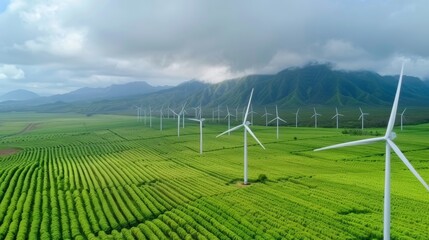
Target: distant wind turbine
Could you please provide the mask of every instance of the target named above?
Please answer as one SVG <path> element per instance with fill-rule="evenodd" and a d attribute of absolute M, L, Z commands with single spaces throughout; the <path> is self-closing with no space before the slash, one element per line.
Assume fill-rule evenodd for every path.
<path fill-rule="evenodd" d="M 407 109 L 406 107 L 400 115 L 401 116 L 400 120 L 401 126 L 401 132 L 403 129 L 403 120 L 405 119 L 404 114 Z"/>
<path fill-rule="evenodd" d="M 183 108 L 182 115 L 182 128 L 185 128 L 185 113 L 186 113 L 188 112 L 184 109 Z"/>
<path fill-rule="evenodd" d="M 253 106 L 250 106 L 251 110 L 249 113 L 250 113 L 251 119 L 250 124 L 253 125 L 253 114 L 256 114 L 258 112 L 253 111 Z"/>
<path fill-rule="evenodd" d="M 279 117 L 278 113 L 278 109 L 276 104 L 276 117 L 269 122 L 270 123 L 274 121 L 275 119 L 276 121 L 276 127 L 277 139 L 279 139 L 279 121 L 281 121 L 285 123 L 287 123 L 286 121 Z"/>
<path fill-rule="evenodd" d="M 140 122 L 141 120 L 141 107 L 135 106 L 135 107 L 137 111 L 137 121 Z"/>
<path fill-rule="evenodd" d="M 236 114 L 235 117 L 236 117 L 236 121 L 238 121 L 238 107 L 239 109 L 238 105 L 235 110 Z"/>
<path fill-rule="evenodd" d="M 358 120 L 361 120 L 362 131 L 364 128 L 364 116 L 366 115 L 370 115 L 368 113 L 364 113 L 360 107 L 359 108 L 359 109 L 361 113 L 361 115 L 360 115 Z"/>
<path fill-rule="evenodd" d="M 264 117 L 265 115 L 265 118 L 266 122 L 265 120 L 266 125 L 264 126 L 268 126 L 268 116 L 273 114 L 268 113 L 266 107 L 264 107 L 265 113 L 260 117 Z M 276 104 L 276 108 L 277 110 L 277 106 Z"/>
<path fill-rule="evenodd" d="M 160 131 L 164 130 L 163 129 L 163 107 L 162 105 L 160 112 Z"/>
<path fill-rule="evenodd" d="M 243 184 L 246 185 L 248 184 L 248 171 L 247 166 L 248 168 L 247 155 L 247 132 L 249 132 L 251 136 L 255 139 L 262 148 L 265 149 L 265 148 L 262 144 L 256 137 L 249 127 L 249 123 L 250 124 L 247 120 L 248 115 L 250 107 L 252 97 L 254 89 L 252 87 L 252 89 L 249 100 L 244 118 L 242 124 L 241 124 L 222 133 L 215 137 L 218 137 L 230 132 L 234 131 L 242 127 L 244 128 L 244 180 Z"/>
<path fill-rule="evenodd" d="M 179 138 L 180 136 L 180 120 L 181 116 L 183 113 L 184 109 L 186 105 L 186 103 L 185 103 L 182 108 L 180 112 L 178 113 L 177 114 L 174 110 L 170 109 L 175 116 L 177 116 L 177 132 Z"/>
<path fill-rule="evenodd" d="M 300 109 L 299 107 L 296 113 L 295 114 L 296 116 L 295 121 L 296 119 L 295 124 L 296 129 L 298 125 L 298 118 Z"/>
<path fill-rule="evenodd" d="M 152 110 L 151 112 L 151 106 L 149 106 L 149 120 L 150 128 L 152 128 L 152 116 L 151 114 Z"/>
<path fill-rule="evenodd" d="M 317 120 L 317 116 L 321 116 L 321 114 L 317 113 L 315 107 L 314 109 L 314 113 L 311 117 L 311 118 L 315 118 L 315 128 L 317 128 L 317 122 L 318 124 Z"/>
<path fill-rule="evenodd" d="M 227 108 L 227 114 L 225 118 L 228 118 L 228 131 L 230 128 L 230 117 L 235 115 L 232 115 L 229 111 L 228 105 Z M 228 135 L 230 135 L 230 132 L 228 132 Z"/>
<path fill-rule="evenodd" d="M 332 119 L 336 118 L 336 129 L 340 128 L 339 127 L 339 117 L 341 116 L 345 116 L 343 114 L 339 114 L 338 111 L 337 107 L 334 109 L 336 109 L 336 113 L 332 118 Z"/>
<path fill-rule="evenodd" d="M 385 135 L 382 137 L 371 138 L 367 139 L 338 144 L 322 148 L 316 149 L 314 151 L 319 151 L 324 150 L 349 146 L 354 146 L 373 143 L 381 141 L 385 142 L 386 146 L 385 159 L 385 176 L 384 199 L 384 221 L 383 219 L 384 226 L 383 235 L 384 239 L 390 239 L 390 221 L 391 223 L 390 214 L 390 179 L 391 157 L 391 148 L 401 160 L 413 174 L 423 185 L 429 192 L 429 186 L 414 168 L 409 161 L 394 142 L 393 140 L 396 138 L 396 133 L 392 131 L 395 123 L 395 116 L 396 118 L 398 104 L 402 82 L 403 71 L 404 65 L 402 65 L 401 72 L 390 116 L 388 124 Z"/>
<path fill-rule="evenodd" d="M 190 119 L 188 120 L 195 121 L 199 122 L 200 132 L 200 155 L 204 154 L 203 153 L 203 127 L 202 129 L 203 125 L 203 121 L 205 121 L 205 119 L 203 118 L 195 119 L 197 118 L 189 118 Z"/>

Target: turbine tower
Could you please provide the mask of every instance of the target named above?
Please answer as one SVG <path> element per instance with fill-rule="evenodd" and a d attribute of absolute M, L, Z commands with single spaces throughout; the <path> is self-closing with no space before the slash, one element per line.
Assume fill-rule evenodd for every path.
<path fill-rule="evenodd" d="M 296 113 L 295 114 L 296 116 L 295 121 L 296 119 L 295 124 L 296 129 L 298 125 L 298 117 L 300 109 L 299 107 Z"/>
<path fill-rule="evenodd" d="M 373 143 L 381 141 L 385 142 L 385 176 L 384 199 L 384 205 L 383 236 L 385 240 L 390 239 L 390 221 L 391 223 L 390 214 L 390 176 L 391 154 L 391 148 L 401 160 L 413 174 L 423 185 L 429 192 L 429 186 L 423 179 L 411 164 L 409 161 L 394 142 L 393 140 L 396 138 L 396 133 L 392 131 L 395 123 L 395 116 L 396 118 L 398 104 L 402 82 L 404 63 L 402 66 L 398 84 L 396 93 L 391 112 L 388 124 L 385 135 L 382 137 L 371 138 L 367 139 L 338 144 L 322 148 L 316 149 L 314 151 L 319 151 L 323 150 L 343 147 L 360 145 Z"/>
<path fill-rule="evenodd" d="M 234 121 L 238 121 L 238 107 L 239 109 L 238 105 L 235 110 L 236 114 L 236 116 L 235 114 L 236 120 Z"/>
<path fill-rule="evenodd" d="M 315 108 L 313 108 L 314 110 L 314 114 L 310 117 L 315 119 L 315 128 L 317 128 L 317 116 L 321 116 L 321 114 L 317 113 Z"/>
<path fill-rule="evenodd" d="M 403 121 L 405 118 L 404 119 L 404 114 L 407 109 L 406 107 L 400 115 L 401 117 L 400 121 L 401 125 L 401 132 L 403 129 Z"/>
<path fill-rule="evenodd" d="M 363 131 L 364 127 L 364 117 L 365 115 L 369 115 L 369 113 L 364 113 L 360 107 L 359 108 L 359 109 L 361 113 L 361 115 L 360 115 L 358 120 L 361 120 L 361 128 Z"/>
<path fill-rule="evenodd" d="M 268 113 L 266 107 L 264 107 L 265 113 L 260 117 L 264 117 L 265 115 L 265 118 L 266 122 L 265 120 L 266 125 L 264 126 L 268 126 L 268 116 L 273 114 Z M 277 110 L 277 106 L 276 104 L 276 108 Z"/>
<path fill-rule="evenodd" d="M 337 118 L 336 119 L 336 129 L 340 128 L 339 127 L 339 117 L 341 116 L 345 116 L 343 114 L 339 114 L 338 111 L 337 106 L 336 109 L 336 113 L 331 119 Z"/>
<path fill-rule="evenodd" d="M 276 117 L 269 122 L 270 123 L 274 121 L 275 119 L 276 121 L 276 125 L 277 141 L 279 138 L 279 121 L 281 121 L 285 123 L 287 123 L 286 121 L 279 117 L 278 113 L 278 109 L 276 104 Z"/>
<path fill-rule="evenodd" d="M 255 139 L 262 148 L 265 149 L 265 148 L 262 144 L 257 138 L 254 134 L 249 127 L 249 123 L 250 124 L 247 120 L 248 115 L 250 107 L 252 97 L 254 89 L 252 87 L 252 89 L 247 107 L 243 122 L 239 125 L 224 132 L 215 137 L 217 137 L 221 136 L 229 132 L 231 132 L 243 127 L 244 129 L 244 180 L 243 184 L 246 185 L 248 184 L 248 172 L 247 165 L 248 167 L 247 160 L 247 132 L 249 132 L 251 136 Z"/>
<path fill-rule="evenodd" d="M 137 112 L 137 121 L 140 122 L 141 122 L 141 107 L 135 106 L 134 107 L 136 108 Z"/>

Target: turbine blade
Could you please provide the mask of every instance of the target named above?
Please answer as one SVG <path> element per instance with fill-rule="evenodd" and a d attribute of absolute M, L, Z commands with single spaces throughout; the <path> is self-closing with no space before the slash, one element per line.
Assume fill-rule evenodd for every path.
<path fill-rule="evenodd" d="M 245 114 L 243 121 L 243 124 L 244 126 L 247 120 L 247 118 L 249 111 L 251 103 L 251 101 L 253 94 L 254 89 L 252 88 L 249 100 Z"/>
<path fill-rule="evenodd" d="M 200 120 L 198 119 L 192 118 L 188 118 L 188 120 L 200 122 Z"/>
<path fill-rule="evenodd" d="M 270 121 L 267 123 L 269 124 L 277 119 L 278 118 L 275 118 Z"/>
<path fill-rule="evenodd" d="M 244 125 L 244 126 L 250 134 L 259 144 L 264 150 L 265 148 L 262 144 L 257 138 L 251 130 L 247 125 Z"/>
<path fill-rule="evenodd" d="M 228 130 L 216 136 L 216 138 L 225 134 L 229 132 L 235 131 L 236 130 L 245 125 L 241 124 Z"/>
<path fill-rule="evenodd" d="M 278 117 L 279 120 L 285 123 L 287 123 L 287 121 L 282 119 L 283 118 Z"/>
<path fill-rule="evenodd" d="M 385 140 L 385 137 L 379 137 L 375 138 L 372 138 L 360 140 L 349 142 L 333 145 L 321 148 L 315 149 L 313 150 L 316 151 L 320 151 L 330 149 L 345 147 L 350 146 L 354 146 L 367 144 L 379 141 Z"/>
<path fill-rule="evenodd" d="M 393 129 L 395 123 L 396 113 L 397 115 L 397 110 L 400 94 L 402 82 L 404 66 L 404 62 L 403 61 L 399 79 L 396 93 L 389 120 L 385 136 L 389 136 L 391 133 Z"/>
<path fill-rule="evenodd" d="M 276 117 L 278 117 L 278 109 L 276 104 Z"/>
<path fill-rule="evenodd" d="M 423 185 L 429 192 L 429 186 L 424 180 L 418 173 L 405 156 L 397 146 L 394 142 L 389 139 L 387 139 L 387 142 L 394 151 L 403 162 L 414 175 Z"/>

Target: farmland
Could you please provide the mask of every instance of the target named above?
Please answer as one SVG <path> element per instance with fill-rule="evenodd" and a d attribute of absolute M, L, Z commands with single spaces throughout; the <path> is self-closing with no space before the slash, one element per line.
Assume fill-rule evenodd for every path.
<path fill-rule="evenodd" d="M 159 130 L 159 120 L 154 118 L 152 128 L 130 116 L 98 115 L 89 117 L 73 114 L 45 114 L 11 113 L 0 115 L 0 152 L 4 152 L 0 158 L 0 239 L 238 239 L 369 239 L 382 237 L 382 229 L 384 174 L 384 144 L 377 144 L 318 152 L 312 152 L 315 148 L 368 137 L 342 134 L 342 129 L 281 127 L 279 141 L 275 140 L 275 127 L 253 126 L 254 132 L 267 149 L 263 150 L 251 139 L 249 149 L 249 177 L 251 185 L 242 186 L 243 168 L 242 131 L 217 138 L 214 137 L 226 129 L 226 125 L 207 123 L 204 128 L 204 155 L 199 155 L 199 128 L 197 123 L 187 122 L 178 139 L 175 119 L 164 119 L 164 131 Z M 429 239 L 429 194 L 396 156 L 392 154 L 392 239 Z M 404 131 L 396 130 L 398 137 L 395 141 L 425 180 L 429 182 L 429 124 L 406 126 Z M 383 128 L 370 130 L 383 133 Z M 268 178 L 260 182 L 262 174 Z"/>

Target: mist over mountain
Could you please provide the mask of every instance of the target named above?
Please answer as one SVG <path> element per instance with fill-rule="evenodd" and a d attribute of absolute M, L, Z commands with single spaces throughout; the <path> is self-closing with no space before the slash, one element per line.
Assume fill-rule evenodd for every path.
<path fill-rule="evenodd" d="M 333 70 L 331 66 L 326 64 L 313 64 L 303 67 L 289 68 L 272 75 L 251 75 L 236 79 L 227 80 L 217 84 L 209 84 L 193 80 L 184 83 L 176 87 L 131 99 L 128 100 L 133 103 L 153 106 L 186 104 L 194 106 L 200 105 L 208 107 L 214 107 L 218 105 L 243 106 L 247 103 L 251 88 L 255 89 L 254 97 L 252 103 L 256 106 L 267 106 L 271 105 L 290 106 L 324 105 L 329 106 L 358 106 L 362 105 L 377 106 L 390 106 L 395 94 L 399 76 L 382 76 L 376 73 L 368 71 L 349 71 Z M 429 104 L 429 85 L 416 77 L 404 76 L 401 98 L 401 104 L 417 106 L 423 106 Z"/>

